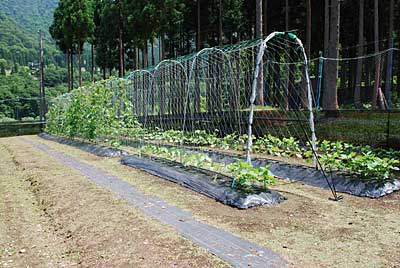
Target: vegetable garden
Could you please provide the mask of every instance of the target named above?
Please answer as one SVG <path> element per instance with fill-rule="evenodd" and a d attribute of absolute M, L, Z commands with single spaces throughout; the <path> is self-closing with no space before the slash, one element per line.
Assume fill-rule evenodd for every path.
<path fill-rule="evenodd" d="M 271 158 L 282 163 L 290 163 L 321 171 L 336 200 L 335 178 L 337 174 L 343 174 L 361 182 L 383 184 L 398 181 L 400 152 L 351 144 L 341 141 L 318 140 L 315 135 L 314 116 L 314 95 L 310 86 L 307 62 L 301 42 L 293 34 L 274 33 L 264 40 L 256 40 L 227 47 L 206 49 L 194 55 L 162 62 L 152 69 L 135 71 L 125 79 L 113 79 L 77 89 L 58 98 L 51 107 L 48 116 L 47 131 L 55 135 L 82 139 L 97 143 L 108 143 L 114 146 L 128 145 L 134 147 L 138 156 L 145 155 L 178 162 L 187 167 L 200 168 L 233 177 L 230 187 L 245 189 L 254 185 L 265 188 L 276 183 L 277 178 L 269 169 L 269 165 L 257 166 L 253 162 L 258 158 Z M 216 161 L 205 154 L 204 150 L 236 155 L 237 159 L 228 161 Z"/>

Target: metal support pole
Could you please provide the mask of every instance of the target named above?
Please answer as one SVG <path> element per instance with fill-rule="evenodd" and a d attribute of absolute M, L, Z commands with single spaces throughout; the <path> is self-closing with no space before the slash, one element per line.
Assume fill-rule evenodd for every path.
<path fill-rule="evenodd" d="M 252 126 L 254 118 L 253 119 L 254 113 L 254 104 L 256 97 L 256 93 L 258 84 L 258 80 L 260 71 L 260 64 L 264 55 L 264 51 L 266 47 L 266 42 L 268 41 L 262 41 L 260 45 L 256 63 L 256 67 L 252 86 L 252 92 L 250 100 L 250 112 L 248 126 L 248 139 L 246 149 L 246 155 L 247 163 L 251 164 L 251 157 L 252 135 Z"/>

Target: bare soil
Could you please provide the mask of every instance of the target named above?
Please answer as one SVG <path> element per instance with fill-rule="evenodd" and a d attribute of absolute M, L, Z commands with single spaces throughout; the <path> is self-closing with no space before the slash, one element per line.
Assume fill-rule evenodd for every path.
<path fill-rule="evenodd" d="M 283 255 L 290 262 L 292 267 L 312 268 L 316 267 L 383 268 L 400 268 L 400 191 L 380 199 L 361 198 L 343 194 L 344 199 L 339 202 L 330 201 L 331 192 L 296 182 L 279 181 L 273 188 L 284 194 L 289 199 L 280 205 L 271 207 L 260 207 L 248 210 L 238 210 L 224 205 L 172 183 L 138 170 L 123 166 L 119 163 L 119 159 L 112 159 L 100 158 L 70 147 L 41 139 L 37 137 L 30 137 L 56 149 L 67 152 L 80 160 L 95 166 L 121 178 L 135 186 L 138 190 L 161 198 L 172 204 L 190 212 L 198 219 L 231 232 L 241 237 L 260 244 Z"/>
<path fill-rule="evenodd" d="M 74 171 L 61 165 L 30 145 L 17 138 L 6 138 L 0 140 L 0 267 L 140 267 L 227 267 L 226 263 L 177 234 L 174 230 L 151 219 L 108 192 L 99 187 Z"/>

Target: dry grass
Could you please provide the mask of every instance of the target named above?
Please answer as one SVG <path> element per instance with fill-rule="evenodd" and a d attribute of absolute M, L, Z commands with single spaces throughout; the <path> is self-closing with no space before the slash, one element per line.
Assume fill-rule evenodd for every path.
<path fill-rule="evenodd" d="M 221 204 L 203 196 L 169 182 L 134 169 L 120 165 L 119 159 L 106 159 L 93 156 L 74 148 L 32 137 L 37 140 L 58 149 L 66 152 L 83 161 L 93 165 L 125 180 L 144 193 L 154 195 L 190 212 L 197 218 L 267 247 L 283 255 L 292 263 L 292 267 L 309 267 L 389 268 L 400 267 L 400 193 L 395 193 L 387 197 L 376 200 L 345 195 L 343 201 L 339 202 L 328 201 L 331 192 L 298 183 L 288 183 L 281 181 L 273 188 L 283 193 L 289 199 L 279 206 L 271 207 L 263 207 L 247 210 L 237 210 Z"/>
<path fill-rule="evenodd" d="M 100 188 L 76 172 L 59 164 L 43 153 L 17 138 L 0 139 L 0 160 L 2 173 L 0 177 L 1 189 L 0 211 L 2 216 L 0 223 L 0 239 L 2 248 L 9 250 L 0 252 L 1 261 L 8 264 L 3 267 L 150 267 L 226 267 L 226 264 L 205 250 L 201 249 L 182 237 L 171 228 L 161 224 L 145 216 L 109 192 Z M 24 253 L 15 253 L 22 248 L 27 249 Z M 11 247 L 13 254 L 7 255 Z"/>

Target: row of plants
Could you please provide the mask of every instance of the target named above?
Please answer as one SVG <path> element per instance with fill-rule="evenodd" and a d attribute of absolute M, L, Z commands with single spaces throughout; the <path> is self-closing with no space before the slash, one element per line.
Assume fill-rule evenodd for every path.
<path fill-rule="evenodd" d="M 248 137 L 247 134 L 241 135 L 234 133 L 226 135 L 220 139 L 217 129 L 214 133 L 209 133 L 204 130 L 198 130 L 191 132 L 176 130 L 162 130 L 157 128 L 153 130 L 149 129 L 138 132 L 130 137 L 134 139 L 143 139 L 149 141 L 155 141 L 192 146 L 205 146 L 213 148 L 240 150 L 245 150 Z M 307 146 L 301 146 L 300 141 L 293 137 L 285 137 L 281 138 L 269 134 L 257 138 L 253 136 L 253 140 L 252 151 L 255 152 L 284 157 L 294 157 L 308 159 L 313 154 L 310 151 L 310 146 L 307 142 Z M 354 152 L 359 154 L 366 153 L 372 153 L 378 157 L 383 158 L 400 158 L 400 152 L 396 150 L 390 149 L 374 148 L 370 146 L 362 146 L 354 145 L 340 141 L 331 142 L 331 141 L 324 140 L 316 142 L 319 154 L 324 154 L 337 152 L 350 153 Z"/>
<path fill-rule="evenodd" d="M 226 165 L 222 163 L 214 162 L 208 155 L 201 153 L 190 153 L 184 150 L 174 147 L 168 147 L 152 145 L 145 145 L 140 148 L 140 152 L 178 162 L 186 166 L 190 166 L 209 170 L 225 174 L 233 177 L 232 188 L 237 187 L 243 189 L 248 189 L 255 185 L 265 187 L 275 184 L 276 180 L 275 178 L 269 170 L 269 166 L 255 168 L 246 162 L 238 159 L 236 162 Z"/>
<path fill-rule="evenodd" d="M 129 98 L 128 90 L 123 81 L 118 84 L 118 89 L 113 91 L 109 90 L 107 86 L 107 82 L 103 81 L 89 86 L 76 89 L 56 99 L 50 108 L 47 117 L 47 132 L 61 136 L 67 136 L 73 139 L 77 137 L 91 141 L 103 141 L 108 142 L 114 146 L 120 146 L 120 136 L 126 135 L 136 129 L 140 129 L 140 125 L 135 116 L 132 116 L 133 106 Z"/>
<path fill-rule="evenodd" d="M 130 99 L 129 91 L 122 79 L 119 83 L 113 82 L 114 90 L 110 90 L 105 81 L 77 89 L 57 99 L 51 107 L 48 116 L 47 131 L 52 134 L 74 138 L 78 137 L 84 139 L 96 142 L 101 141 L 107 142 L 115 146 L 119 146 L 122 137 L 139 141 L 149 141 L 179 145 L 200 146 L 241 151 L 245 150 L 248 136 L 234 133 L 221 137 L 216 129 L 213 134 L 201 129 L 191 132 L 175 130 L 149 129 L 144 129 L 133 114 L 134 108 Z M 393 150 L 376 149 L 369 146 L 358 146 L 339 141 L 334 142 L 324 141 L 317 142 L 318 154 L 323 165 L 328 169 L 332 171 L 338 170 L 353 173 L 364 180 L 377 180 L 384 181 L 393 177 L 393 173 L 398 171 L 400 152 Z M 253 138 L 252 152 L 288 158 L 297 158 L 310 161 L 314 157 L 309 145 L 301 146 L 300 141 L 292 137 L 280 138 L 269 135 L 263 137 Z"/>
<path fill-rule="evenodd" d="M 318 155 L 322 164 L 330 171 L 342 171 L 354 174 L 361 179 L 366 181 L 371 179 L 381 181 L 385 181 L 392 178 L 394 172 L 399 170 L 399 152 L 394 150 L 375 149 L 369 146 L 357 146 L 340 141 L 332 142 L 326 140 L 319 142 L 317 140 Z M 230 134 L 220 139 L 216 134 L 209 134 L 205 131 L 198 130 L 194 132 L 186 132 L 174 130 L 162 131 L 157 129 L 153 131 L 147 131 L 140 137 L 148 141 L 155 141 L 175 144 L 204 146 L 223 149 L 244 150 L 246 146 L 247 139 L 247 135 Z M 313 158 L 313 153 L 310 146 L 301 146 L 299 141 L 292 137 L 288 138 L 279 138 L 271 135 L 267 135 L 259 138 L 252 137 L 255 141 L 252 149 L 254 152 L 287 158 L 294 157 L 302 159 L 311 162 Z"/>

